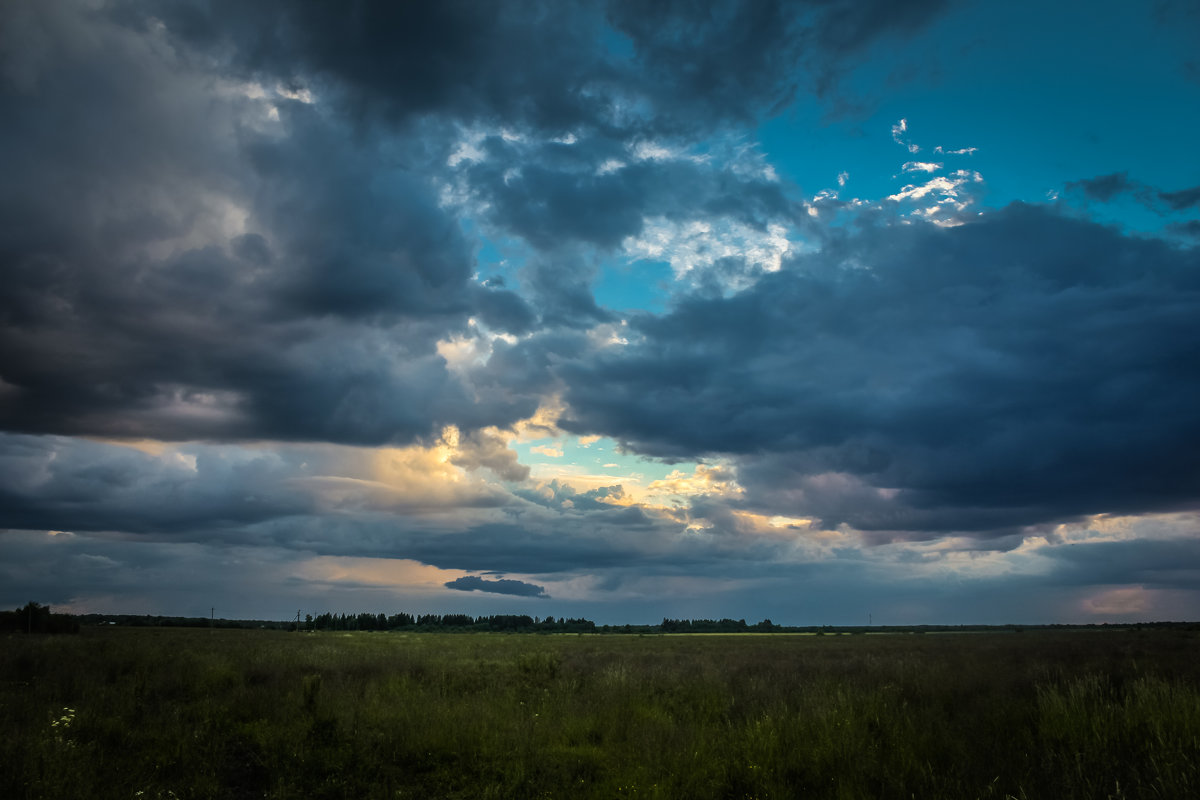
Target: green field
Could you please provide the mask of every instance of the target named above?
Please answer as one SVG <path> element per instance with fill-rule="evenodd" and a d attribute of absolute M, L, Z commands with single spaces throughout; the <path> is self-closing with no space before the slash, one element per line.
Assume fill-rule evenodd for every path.
<path fill-rule="evenodd" d="M 1042 631 L 1010 634 L 805 636 L 780 634 L 686 636 L 304 633 L 106 628 L 65 636 L 10 635 L 0 640 L 0 798 L 628 798 L 1200 798 L 1200 634 L 1187 631 Z"/>

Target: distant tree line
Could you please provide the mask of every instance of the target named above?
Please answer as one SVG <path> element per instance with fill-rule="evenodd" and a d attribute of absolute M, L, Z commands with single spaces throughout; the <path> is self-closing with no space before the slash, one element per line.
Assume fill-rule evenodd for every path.
<path fill-rule="evenodd" d="M 417 615 L 401 612 L 393 615 L 362 613 L 355 615 L 323 613 L 316 616 L 306 615 L 304 628 L 311 630 L 360 631 L 380 631 L 403 630 L 434 631 L 539 632 L 589 633 L 596 631 L 595 623 L 586 619 L 556 618 L 550 615 L 544 619 L 527 615 L 504 615 L 474 616 L 466 614 L 425 614 Z"/>
<path fill-rule="evenodd" d="M 12 611 L 0 611 L 0 633 L 52 634 L 79 632 L 80 626 L 115 625 L 137 627 L 249 628 L 297 631 L 391 631 L 438 632 L 689 634 L 708 633 L 803 633 L 821 635 L 839 635 L 873 633 L 923 633 L 1020 632 L 1038 630 L 1121 628 L 1134 632 L 1153 629 L 1200 630 L 1199 622 L 1152 622 L 1123 624 L 1073 625 L 1058 624 L 1036 625 L 784 626 L 767 619 L 751 624 L 742 619 L 664 619 L 658 624 L 599 625 L 585 618 L 545 617 L 512 614 L 480 616 L 459 613 L 443 614 L 380 613 L 336 614 L 328 612 L 285 621 L 123 614 L 53 614 L 50 607 L 32 602 Z"/>
<path fill-rule="evenodd" d="M 173 627 L 292 630 L 296 629 L 296 621 L 237 619 L 151 615 L 113 614 L 91 613 L 74 616 L 83 625 L 114 625 L 132 627 Z"/>

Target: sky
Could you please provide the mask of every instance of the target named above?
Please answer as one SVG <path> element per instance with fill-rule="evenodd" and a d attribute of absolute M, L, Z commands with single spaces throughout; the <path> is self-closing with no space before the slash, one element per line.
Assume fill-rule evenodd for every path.
<path fill-rule="evenodd" d="M 726 617 L 799 625 L 1109 622 L 1200 619 L 1200 8 L 1193 2 L 969 2 L 862 0 L 648 3 L 622 0 L 434 3 L 52 0 L 0 3 L 0 608 L 38 601 L 61 611 L 289 619 L 299 612 L 513 613 L 623 623 Z"/>

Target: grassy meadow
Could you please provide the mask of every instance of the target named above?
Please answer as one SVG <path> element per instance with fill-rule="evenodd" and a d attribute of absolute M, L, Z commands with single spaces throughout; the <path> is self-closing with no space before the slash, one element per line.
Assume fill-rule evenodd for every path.
<path fill-rule="evenodd" d="M 677 798 L 1200 798 L 1200 633 L 1185 631 L 1113 631 L 938 635 L 670 635 L 666 636 L 331 633 L 107 627 L 72 636 L 9 635 L 0 641 L 0 797 L 7 798 Z"/>

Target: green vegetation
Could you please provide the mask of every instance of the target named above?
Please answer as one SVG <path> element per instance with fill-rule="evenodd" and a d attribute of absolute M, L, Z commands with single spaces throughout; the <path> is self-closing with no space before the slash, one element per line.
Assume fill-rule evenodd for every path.
<path fill-rule="evenodd" d="M 0 797 L 9 798 L 626 798 L 1179 798 L 1200 796 L 1200 636 L 1188 630 L 992 633 L 965 635 L 801 635 L 607 636 L 198 630 L 86 626 L 80 636 L 9 635 L 0 640 Z"/>

